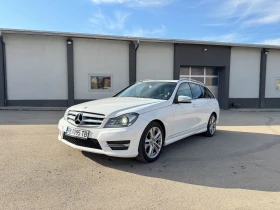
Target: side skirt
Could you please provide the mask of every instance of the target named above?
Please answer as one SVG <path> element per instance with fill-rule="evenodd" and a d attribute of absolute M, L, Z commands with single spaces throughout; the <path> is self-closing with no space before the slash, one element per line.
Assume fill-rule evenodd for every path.
<path fill-rule="evenodd" d="M 197 134 L 202 133 L 207 131 L 207 128 L 203 128 L 203 129 L 198 130 L 188 133 L 186 133 L 186 134 L 174 137 L 165 141 L 165 146 L 166 146 L 173 143 L 183 139 L 190 136 Z"/>

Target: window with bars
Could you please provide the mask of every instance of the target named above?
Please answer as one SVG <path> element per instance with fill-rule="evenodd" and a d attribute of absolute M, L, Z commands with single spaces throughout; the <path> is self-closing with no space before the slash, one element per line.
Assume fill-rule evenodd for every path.
<path fill-rule="evenodd" d="M 187 78 L 197 80 L 207 85 L 205 86 L 218 86 L 218 75 L 219 73 L 218 68 L 210 67 L 181 67 L 180 70 L 180 78 Z"/>

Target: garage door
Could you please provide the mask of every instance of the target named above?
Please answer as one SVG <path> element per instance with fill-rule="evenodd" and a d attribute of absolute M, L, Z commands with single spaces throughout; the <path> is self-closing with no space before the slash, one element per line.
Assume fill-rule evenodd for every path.
<path fill-rule="evenodd" d="M 201 82 L 205 84 L 212 92 L 215 96 L 217 99 L 218 97 L 218 72 L 219 74 L 218 68 L 212 67 L 181 67 L 180 70 L 180 79 L 186 78 L 191 79 L 193 79 Z"/>

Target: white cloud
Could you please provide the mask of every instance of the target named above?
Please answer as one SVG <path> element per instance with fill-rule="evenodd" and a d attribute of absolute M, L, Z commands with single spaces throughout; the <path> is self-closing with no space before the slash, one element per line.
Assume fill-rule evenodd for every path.
<path fill-rule="evenodd" d="M 92 3 L 97 4 L 124 4 L 130 6 L 140 6 L 147 7 L 165 6 L 169 4 L 175 0 L 91 0 Z"/>
<path fill-rule="evenodd" d="M 94 15 L 93 17 L 89 19 L 90 26 L 92 27 L 94 33 L 107 34 L 115 34 L 128 36 L 141 37 L 149 36 L 150 37 L 159 37 L 165 34 L 166 32 L 166 28 L 163 24 L 161 27 L 152 29 L 146 29 L 141 27 L 133 28 L 132 29 L 127 26 L 126 22 L 131 14 L 124 12 L 115 12 L 110 16 L 105 15 L 102 11 L 102 10 L 99 9 Z"/>
<path fill-rule="evenodd" d="M 127 36 L 138 37 L 159 37 L 165 34 L 166 32 L 166 28 L 163 24 L 161 27 L 153 29 L 144 29 L 140 27 L 133 30 L 128 30 L 125 35 Z"/>
<path fill-rule="evenodd" d="M 120 12 L 116 12 L 110 17 L 103 14 L 101 10 L 99 10 L 89 21 L 92 27 L 99 30 L 100 31 L 104 31 L 105 29 L 114 30 L 119 30 L 124 28 L 125 27 L 125 23 L 130 14 L 128 13 Z"/>
<path fill-rule="evenodd" d="M 203 37 L 199 39 L 200 38 L 195 38 L 194 40 L 212 41 L 219 42 L 236 43 L 242 43 L 247 41 L 251 39 L 251 35 L 249 34 L 245 35 L 241 35 L 237 33 L 226 33 L 228 34 L 211 35 Z"/>
<path fill-rule="evenodd" d="M 259 44 L 275 45 L 280 45 L 280 38 L 275 38 L 277 39 L 271 39 L 265 40 Z"/>
<path fill-rule="evenodd" d="M 223 2 L 219 9 L 218 16 L 234 20 L 236 24 L 240 24 L 244 26 L 271 24 L 275 23 L 280 22 L 280 0 L 228 0 Z"/>
<path fill-rule="evenodd" d="M 206 41 L 210 41 L 227 42 L 241 42 L 239 41 L 243 39 L 237 34 L 235 33 L 228 33 L 230 34 L 217 35 L 202 37 L 201 40 Z"/>

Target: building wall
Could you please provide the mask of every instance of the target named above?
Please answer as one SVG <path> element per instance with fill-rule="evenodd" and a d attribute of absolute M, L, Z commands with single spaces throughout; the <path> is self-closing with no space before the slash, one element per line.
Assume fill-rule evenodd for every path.
<path fill-rule="evenodd" d="M 110 97 L 124 88 L 129 85 L 129 43 L 125 41 L 113 41 L 107 40 L 87 39 L 83 39 L 77 38 L 73 39 L 74 45 L 74 96 L 76 100 L 100 99 L 101 98 Z M 103 74 L 112 76 L 112 91 L 90 91 L 89 84 L 89 74 L 94 74 L 101 75 Z"/>
<path fill-rule="evenodd" d="M 136 65 L 137 65 L 136 76 L 137 82 L 138 80 L 149 79 L 173 79 L 173 71 L 174 65 L 173 61 L 174 55 L 174 45 L 169 43 L 153 43 L 141 42 L 139 47 L 137 51 L 137 58 Z"/>
<path fill-rule="evenodd" d="M 5 52 L 3 38 L 0 34 L 0 106 L 5 106 L 5 97 L 6 93 L 5 86 L 5 70 L 4 65 L 5 67 L 5 60 L 4 62 L 5 58 L 4 59 L 5 55 Z"/>
<path fill-rule="evenodd" d="M 261 49 L 254 49 L 237 47 L 233 47 L 231 51 L 230 74 L 230 75 L 229 98 L 259 98 L 259 89 L 260 67 L 260 63 Z"/>
<path fill-rule="evenodd" d="M 135 71 L 137 80 L 148 79 L 179 79 L 180 66 L 197 66 L 220 67 L 219 76 L 219 99 L 221 109 L 228 109 L 232 103 L 239 102 L 243 108 L 279 108 L 280 100 L 280 91 L 276 91 L 276 78 L 280 78 L 279 62 L 280 58 L 280 50 L 269 49 L 267 60 L 265 55 L 262 69 L 266 76 L 265 98 L 259 89 L 260 83 L 260 71 L 261 49 L 253 48 L 206 45 L 162 43 L 141 42 L 136 55 L 136 71 L 135 67 L 135 56 L 134 46 L 130 45 L 133 53 L 129 53 L 129 41 L 124 41 L 95 39 L 73 38 L 74 66 L 74 91 L 75 103 L 93 99 L 98 99 L 112 96 L 129 85 L 129 74 L 135 81 Z M 71 65 L 72 57 L 68 55 L 69 73 L 67 69 L 67 37 L 40 35 L 2 34 L 6 49 L 6 55 L 0 50 L 2 66 L 0 78 L 4 78 L 4 71 L 3 58 L 6 57 L 6 71 L 8 106 L 67 106 L 70 100 L 73 100 L 71 88 L 73 89 Z M 112 91 L 90 91 L 89 74 L 96 75 L 112 75 Z M 0 105 L 4 105 L 5 90 L 0 91 Z M 129 61 L 133 61 L 133 69 L 129 67 Z M 69 90 L 70 95 L 68 101 L 68 75 L 69 77 Z M 2 79 L 0 85 L 4 86 Z"/>
<path fill-rule="evenodd" d="M 269 50 L 269 52 L 267 56 L 267 61 L 266 78 L 266 82 L 265 97 L 268 98 L 280 98 L 280 91 L 277 91 L 276 88 L 276 78 L 279 78 L 280 80 L 280 50 Z"/>
<path fill-rule="evenodd" d="M 27 35 L 7 34 L 3 35 L 6 47 L 6 59 L 8 100 L 54 100 L 58 99 L 60 100 L 67 99 L 67 77 L 66 46 L 66 42 L 64 37 L 47 36 Z"/>

